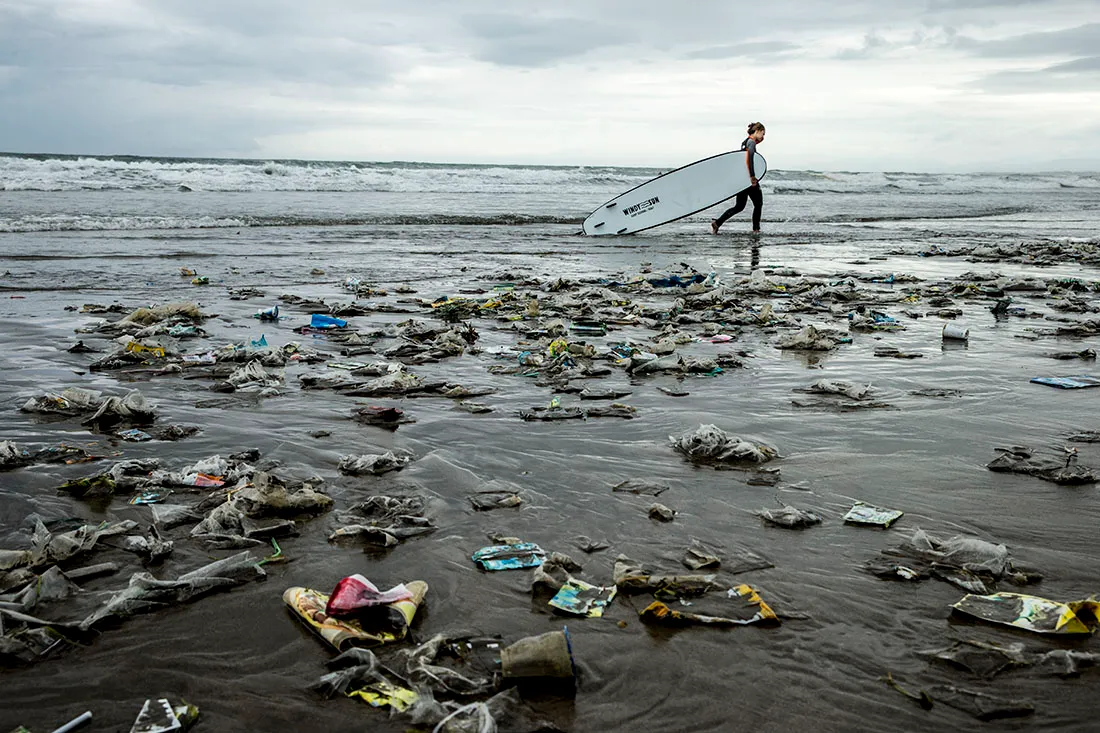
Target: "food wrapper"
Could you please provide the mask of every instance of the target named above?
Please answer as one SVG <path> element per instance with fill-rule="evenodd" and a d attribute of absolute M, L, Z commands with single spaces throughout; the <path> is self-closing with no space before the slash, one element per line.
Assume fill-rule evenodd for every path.
<path fill-rule="evenodd" d="M 283 593 L 283 600 L 298 618 L 328 643 L 341 652 L 352 647 L 371 647 L 399 640 L 404 638 L 413 619 L 428 590 L 427 584 L 422 581 L 411 581 L 405 586 L 412 595 L 412 599 L 399 601 L 379 608 L 392 609 L 403 622 L 396 626 L 365 626 L 362 621 L 352 618 L 336 619 L 325 611 L 330 596 L 315 590 L 302 587 L 290 587 Z"/>
<path fill-rule="evenodd" d="M 955 611 L 987 622 L 1012 626 L 1037 633 L 1052 634 L 1087 634 L 1095 632 L 1098 626 L 1097 616 L 1100 611 L 1100 603 L 1093 598 L 1069 602 L 1059 602 L 1031 595 L 1004 592 L 988 595 L 968 594 L 952 606 Z"/>

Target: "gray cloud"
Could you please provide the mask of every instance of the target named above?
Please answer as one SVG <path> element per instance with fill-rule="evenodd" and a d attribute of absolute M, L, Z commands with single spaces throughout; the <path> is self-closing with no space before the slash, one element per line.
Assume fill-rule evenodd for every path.
<path fill-rule="evenodd" d="M 217 24 L 197 30 L 184 19 L 161 16 L 154 25 L 164 25 L 163 30 L 121 23 L 105 17 L 98 23 L 81 23 L 59 14 L 47 7 L 30 14 L 4 17 L 0 10 L 0 64 L 52 75 L 52 81 L 89 75 L 101 79 L 138 80 L 184 86 L 208 82 L 314 82 L 322 72 L 327 83 L 361 86 L 387 81 L 396 69 L 384 48 L 343 37 L 316 37 L 307 33 L 261 36 Z"/>
<path fill-rule="evenodd" d="M 850 48 L 844 49 L 838 52 L 835 57 L 842 60 L 863 60 L 883 51 L 898 47 L 898 44 L 887 42 L 877 31 L 871 31 L 865 35 L 861 46 L 857 48 Z"/>
<path fill-rule="evenodd" d="M 970 86 L 986 93 L 1016 95 L 1058 92 L 1066 93 L 1100 91 L 1100 57 L 1093 57 L 1035 70 L 1016 70 L 999 72 L 988 75 L 974 82 Z"/>
<path fill-rule="evenodd" d="M 1100 72 L 1100 56 L 1092 56 L 1054 65 L 1046 70 L 1051 73 L 1086 73 Z"/>
<path fill-rule="evenodd" d="M 5 143 L 14 137 L 18 150 L 32 152 L 189 156 L 205 150 L 209 156 L 243 154 L 256 149 L 255 137 L 266 130 L 309 129 L 303 122 L 283 119 L 277 121 L 233 104 L 231 99 L 176 93 L 137 83 L 98 82 L 91 78 L 44 85 L 35 76 L 26 76 L 12 84 L 3 97 L 19 99 L 20 104 L 5 109 Z"/>
<path fill-rule="evenodd" d="M 1095 54 L 1100 47 L 1100 22 L 1057 30 L 1033 32 L 1004 39 L 985 41 L 960 36 L 955 42 L 957 47 L 983 57 L 996 58 L 1020 58 L 1057 55 L 1062 56 L 1089 56 Z"/>
<path fill-rule="evenodd" d="M 774 57 L 791 53 L 797 50 L 801 47 L 797 44 L 785 41 L 757 41 L 726 45 L 708 47 L 685 53 L 680 58 L 688 60 L 708 60 L 713 59 Z"/>
<path fill-rule="evenodd" d="M 1057 4 L 1058 0 L 929 0 L 926 7 L 931 11 L 952 11 L 974 9 L 1009 8 L 1030 7 Z"/>
<path fill-rule="evenodd" d="M 614 25 L 577 18 L 534 18 L 502 13 L 465 15 L 461 19 L 463 28 L 468 31 L 475 42 L 474 58 L 505 66 L 540 67 L 583 55 L 592 50 L 622 44 L 630 39 L 621 28 Z"/>

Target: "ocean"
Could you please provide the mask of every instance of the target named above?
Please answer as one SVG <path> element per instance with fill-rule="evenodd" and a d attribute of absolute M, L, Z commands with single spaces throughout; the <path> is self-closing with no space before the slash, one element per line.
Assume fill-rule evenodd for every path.
<path fill-rule="evenodd" d="M 1033 656 L 1056 650 L 1100 654 L 1094 639 L 1045 636 L 961 619 L 950 609 L 967 591 L 941 579 L 888 583 L 865 566 L 921 531 L 940 538 L 963 536 L 1006 547 L 1013 560 L 1044 575 L 1040 585 L 996 588 L 1071 602 L 1099 592 L 1094 559 L 1100 500 L 1095 483 L 1070 486 L 985 468 L 1004 449 L 1022 446 L 1098 467 L 1098 444 L 1070 440 L 1073 434 L 1098 429 L 1096 389 L 1062 390 L 1029 382 L 1032 377 L 1099 373 L 1091 359 L 1051 359 L 1051 353 L 1095 350 L 1100 296 L 1100 173 L 966 174 L 831 172 L 771 169 L 764 179 L 763 235 L 753 237 L 746 211 L 713 236 L 708 223 L 723 206 L 628 238 L 587 238 L 578 234 L 582 219 L 604 201 L 665 171 L 652 168 L 142 158 L 125 156 L 0 155 L 0 310 L 5 346 L 0 355 L 0 438 L 30 449 L 67 444 L 104 457 L 95 463 L 42 463 L 0 472 L 0 550 L 28 549 L 36 517 L 53 524 L 128 519 L 150 526 L 149 507 L 74 499 L 56 487 L 128 459 L 154 459 L 173 471 L 207 457 L 253 449 L 294 476 L 320 477 L 338 512 L 374 494 L 423 494 L 437 531 L 382 552 L 328 540 L 336 513 L 298 522 L 297 535 L 279 541 L 290 562 L 266 565 L 268 579 L 128 620 L 45 660 L 1 667 L 0 728 L 51 729 L 90 709 L 97 729 L 127 729 L 146 698 L 184 698 L 201 709 L 199 730 L 248 731 L 286 728 L 407 730 L 410 721 L 349 699 L 324 700 L 310 689 L 333 655 L 284 608 L 280 595 L 290 585 L 329 591 L 343 576 L 361 572 L 381 588 L 422 579 L 431 589 L 413 627 L 414 640 L 463 631 L 515 639 L 569 626 L 580 676 L 574 697 L 524 690 L 534 714 L 567 731 L 660 730 L 985 730 L 989 726 L 946 702 L 924 709 L 882 682 L 888 673 L 908 690 L 954 687 L 1032 704 L 1033 714 L 996 724 L 1010 730 L 1092 730 L 1100 673 L 1063 677 L 1038 662 L 981 677 L 923 654 L 968 640 L 1023 648 Z M 175 344 L 189 354 L 262 339 L 275 348 L 299 342 L 333 359 L 348 359 L 324 334 L 298 332 L 318 303 L 361 306 L 350 324 L 381 347 L 409 319 L 441 325 L 429 303 L 441 298 L 491 299 L 504 293 L 543 304 L 537 319 L 481 311 L 468 320 L 480 337 L 463 355 L 408 365 L 413 373 L 490 391 L 474 399 L 493 411 L 472 415 L 447 397 L 355 397 L 301 386 L 325 364 L 289 363 L 276 396 L 214 393 L 209 380 L 142 369 L 91 370 L 97 354 L 68 352 L 78 340 L 105 352 L 114 345 L 94 328 L 139 306 L 195 301 L 206 314 L 205 335 Z M 783 620 L 772 627 L 653 626 L 638 616 L 653 596 L 619 594 L 602 618 L 563 618 L 532 598 L 529 571 L 484 572 L 469 560 L 492 536 L 514 536 L 569 555 L 585 567 L 576 576 L 607 585 L 619 554 L 668 574 L 685 573 L 684 550 L 699 541 L 723 559 L 719 582 L 751 584 Z M 522 420 L 520 415 L 558 399 L 564 407 L 588 407 L 574 392 L 514 369 L 554 318 L 609 318 L 607 336 L 586 336 L 610 373 L 572 382 L 624 392 L 634 419 Z M 156 424 L 195 425 L 201 432 L 180 441 L 127 442 L 79 423 L 20 411 L 29 398 L 79 386 L 121 396 L 136 388 L 161 411 Z M 233 552 L 202 545 L 185 528 L 170 530 L 174 554 L 148 567 L 114 541 L 71 566 L 115 560 L 118 573 L 85 581 L 76 598 L 42 604 L 32 613 L 57 622 L 78 619 L 141 570 L 169 579 Z M 703 424 L 774 446 L 779 476 L 691 465 L 669 444 Z M 622 342 L 652 349 L 660 332 L 687 334 L 676 353 L 706 359 L 725 352 L 743 365 L 694 375 L 628 374 L 607 350 Z M 697 273 L 737 294 L 720 315 L 683 319 L 691 297 L 674 287 L 626 288 L 646 279 Z M 342 456 L 408 450 L 416 457 L 404 470 L 354 478 L 336 469 Z M 851 339 L 822 353 L 780 349 L 778 342 L 808 323 L 842 329 Z M 871 386 L 878 409 L 811 398 L 803 391 L 821 379 Z M 781 502 L 814 510 L 824 521 L 800 532 L 765 525 L 756 514 Z M 842 519 L 856 500 L 906 512 L 889 530 L 854 527 Z M 350 419 L 366 405 L 399 406 L 411 420 L 392 431 Z M 475 512 L 468 496 L 502 485 L 520 493 L 521 507 Z M 880 310 L 905 328 L 848 332 L 859 305 Z M 610 490 L 628 478 L 668 485 L 658 498 Z M 646 511 L 655 500 L 677 512 L 673 522 L 654 521 Z M 739 572 L 736 560 L 751 551 L 772 566 Z M 946 322 L 969 328 L 969 341 L 944 341 Z M 671 607 L 714 612 L 703 600 L 682 596 Z M 753 323 L 766 304 L 793 320 Z M 178 490 L 172 501 L 196 505 L 207 491 Z M 264 323 L 252 316 L 278 303 L 284 319 Z M 921 355 L 911 359 L 875 357 L 883 346 Z M 608 550 L 585 553 L 579 536 L 607 542 Z M 1007 317 L 990 311 L 1004 297 L 1012 301 Z"/>

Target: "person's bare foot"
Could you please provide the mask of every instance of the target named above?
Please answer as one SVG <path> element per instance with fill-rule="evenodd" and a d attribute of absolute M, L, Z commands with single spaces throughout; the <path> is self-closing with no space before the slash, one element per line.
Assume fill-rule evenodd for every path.
<path fill-rule="evenodd" d="M 719 226 L 716 220 L 712 219 L 710 223 L 712 234 L 717 235 L 719 230 Z"/>

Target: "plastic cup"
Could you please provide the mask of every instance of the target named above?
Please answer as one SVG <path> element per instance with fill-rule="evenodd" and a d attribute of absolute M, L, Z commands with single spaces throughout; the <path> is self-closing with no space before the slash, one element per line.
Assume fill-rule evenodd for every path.
<path fill-rule="evenodd" d="M 507 679 L 542 678 L 575 678 L 576 671 L 571 646 L 571 640 L 567 629 L 524 638 L 501 650 L 501 666 L 503 677 Z"/>
<path fill-rule="evenodd" d="M 969 337 L 969 329 L 957 324 L 948 322 L 944 326 L 942 332 L 942 338 L 945 340 L 956 340 L 967 341 Z"/>

